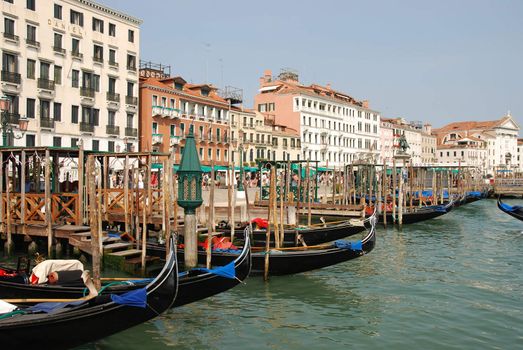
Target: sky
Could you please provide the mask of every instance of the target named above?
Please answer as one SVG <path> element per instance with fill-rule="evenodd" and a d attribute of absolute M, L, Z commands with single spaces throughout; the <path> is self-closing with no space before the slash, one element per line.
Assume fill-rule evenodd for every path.
<path fill-rule="evenodd" d="M 141 59 L 172 66 L 172 75 L 179 75 L 191 83 L 211 83 L 218 87 L 231 86 L 243 89 L 245 107 L 252 108 L 253 98 L 259 87 L 259 78 L 267 68 L 277 75 L 283 67 L 298 70 L 301 84 L 331 84 L 332 88 L 348 94 L 359 100 L 369 99 L 370 107 L 386 118 L 403 117 L 409 120 L 430 122 L 436 128 L 454 121 L 500 119 L 509 111 L 519 125 L 523 125 L 523 0 L 452 0 L 426 1 L 412 0 L 322 1 L 266 0 L 262 1 L 236 0 L 146 0 L 97 0 L 102 4 L 142 19 L 141 34 Z"/>

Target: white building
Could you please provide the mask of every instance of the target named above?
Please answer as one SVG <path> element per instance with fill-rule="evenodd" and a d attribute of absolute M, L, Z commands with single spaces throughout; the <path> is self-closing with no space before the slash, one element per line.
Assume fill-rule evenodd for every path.
<path fill-rule="evenodd" d="M 411 156 L 410 160 L 414 166 L 419 166 L 423 165 L 423 144 L 424 130 L 419 123 L 417 124 L 408 122 L 402 118 L 396 118 L 394 119 L 382 119 L 381 124 L 380 142 L 381 146 L 380 155 L 381 158 L 380 163 L 386 162 L 388 165 L 392 164 L 392 160 L 398 148 L 398 140 L 403 135 L 408 143 L 409 147 L 405 152 Z"/>
<path fill-rule="evenodd" d="M 29 119 L 28 130 L 22 138 L 8 141 L 11 146 L 43 146 L 76 147 L 80 140 L 87 150 L 114 151 L 137 148 L 138 140 L 138 94 L 139 30 L 140 20 L 88 0 L 5 0 L 1 2 L 4 31 L 1 40 L 2 61 L 1 88 L 3 94 L 11 100 L 10 117 L 13 125 L 21 115 Z"/>
<path fill-rule="evenodd" d="M 345 93 L 332 89 L 330 85 L 322 86 L 316 84 L 308 85 L 300 84 L 297 73 L 289 71 L 284 71 L 273 79 L 271 71 L 266 71 L 264 75 L 260 80 L 260 89 L 254 100 L 256 109 L 268 117 L 273 119 L 276 125 L 282 125 L 300 132 L 301 140 L 301 159 L 318 161 L 321 166 L 338 167 L 360 158 L 378 155 L 380 116 L 379 112 L 370 109 L 367 101 L 358 101 Z"/>
<path fill-rule="evenodd" d="M 510 114 L 498 120 L 481 122 L 460 122 L 452 123 L 434 131 L 438 138 L 438 152 L 442 145 L 453 145 L 472 140 L 478 140 L 484 142 L 486 153 L 486 158 L 483 166 L 486 173 L 493 174 L 496 169 L 501 168 L 517 169 L 519 166 L 517 158 L 517 139 L 520 128 Z"/>
<path fill-rule="evenodd" d="M 437 149 L 436 155 L 438 163 L 443 165 L 460 166 L 469 166 L 478 167 L 484 169 L 487 163 L 487 150 L 485 141 L 472 137 L 465 137 L 454 142 L 438 146 Z"/>

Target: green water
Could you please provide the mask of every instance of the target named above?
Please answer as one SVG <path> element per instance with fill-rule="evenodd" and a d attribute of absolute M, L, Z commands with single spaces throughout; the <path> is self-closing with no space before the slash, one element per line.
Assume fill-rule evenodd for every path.
<path fill-rule="evenodd" d="M 156 319 L 127 331 L 85 346 L 80 349 L 243 349 L 386 349 L 510 349 L 523 348 L 523 223 L 499 211 L 494 200 L 484 200 L 457 209 L 442 217 L 423 223 L 407 226 L 402 231 L 379 228 L 377 248 L 370 255 L 337 266 L 290 277 L 275 277 L 267 284 L 257 278 L 248 279 L 247 284 L 212 298 L 172 310 Z"/>

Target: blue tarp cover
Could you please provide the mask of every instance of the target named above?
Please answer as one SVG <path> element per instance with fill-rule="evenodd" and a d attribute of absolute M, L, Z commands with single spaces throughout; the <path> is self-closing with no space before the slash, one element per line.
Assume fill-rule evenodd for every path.
<path fill-rule="evenodd" d="M 223 277 L 232 279 L 236 279 L 234 261 L 224 266 L 213 269 L 201 268 L 195 268 L 194 270 L 202 271 L 214 274 Z"/>
<path fill-rule="evenodd" d="M 357 242 L 351 241 L 342 240 L 338 240 L 334 242 L 334 245 L 338 248 L 351 250 L 356 251 L 361 251 L 363 250 L 362 245 L 362 241 L 355 241 Z"/>
<path fill-rule="evenodd" d="M 505 203 L 502 203 L 501 206 L 505 211 L 512 211 L 510 212 L 517 210 L 521 208 L 521 206 L 511 206 Z"/>
<path fill-rule="evenodd" d="M 69 302 L 51 302 L 41 303 L 34 305 L 27 309 L 28 310 L 34 312 L 40 312 L 49 313 L 65 308 L 69 306 L 75 306 L 80 305 L 86 302 L 85 300 L 79 300 L 81 301 Z"/>
<path fill-rule="evenodd" d="M 147 304 L 147 292 L 146 288 L 141 288 L 136 290 L 135 290 L 119 295 L 115 295 L 111 294 L 111 300 L 117 304 L 130 306 L 137 307 L 146 308 Z"/>

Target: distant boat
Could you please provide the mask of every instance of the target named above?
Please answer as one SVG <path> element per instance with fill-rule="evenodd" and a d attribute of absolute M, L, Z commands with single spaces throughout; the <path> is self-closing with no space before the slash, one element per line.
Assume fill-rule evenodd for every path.
<path fill-rule="evenodd" d="M 497 205 L 500 210 L 504 212 L 513 217 L 523 221 L 523 207 L 521 206 L 512 206 L 502 202 L 500 198 L 498 198 Z"/>

